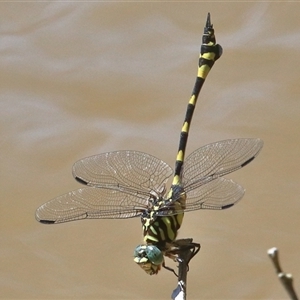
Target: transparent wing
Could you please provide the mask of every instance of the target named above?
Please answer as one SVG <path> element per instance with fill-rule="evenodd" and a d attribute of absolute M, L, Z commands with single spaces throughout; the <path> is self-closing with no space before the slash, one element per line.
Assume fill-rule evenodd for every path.
<path fill-rule="evenodd" d="M 244 189 L 239 185 L 233 181 L 222 177 L 213 180 L 190 191 L 186 193 L 186 207 L 182 210 L 174 209 L 172 202 L 168 202 L 168 204 L 157 211 L 154 215 L 159 216 L 174 215 L 180 213 L 202 209 L 212 209 L 219 210 L 228 208 L 232 206 L 242 198 L 244 194 Z M 179 198 L 177 196 L 177 201 Z"/>
<path fill-rule="evenodd" d="M 143 211 L 147 208 L 147 199 L 144 195 L 140 195 L 137 193 L 133 195 L 116 190 L 106 189 L 100 189 L 91 187 L 87 187 L 76 190 L 70 192 L 53 199 L 39 207 L 36 211 L 36 219 L 41 222 L 51 224 L 56 223 L 60 223 L 77 220 L 86 219 L 93 219 L 106 218 L 111 219 L 130 218 L 140 216 Z"/>
<path fill-rule="evenodd" d="M 242 187 L 233 181 L 225 178 L 218 178 L 214 180 L 191 191 L 187 193 L 186 207 L 185 211 L 191 211 L 201 209 L 225 209 L 231 207 L 243 197 L 245 191 Z"/>
<path fill-rule="evenodd" d="M 183 167 L 182 180 L 185 191 L 188 192 L 217 178 L 237 170 L 243 167 L 252 161 L 258 154 L 263 146 L 263 140 L 249 138 L 247 139 L 231 139 L 212 143 L 198 149 L 189 155 L 186 160 Z"/>
<path fill-rule="evenodd" d="M 161 160 L 146 153 L 126 150 L 105 153 L 85 158 L 78 161 L 73 165 L 73 175 L 75 179 L 84 184 L 91 186 L 130 191 L 143 190 L 147 192 L 152 190 L 161 191 L 164 187 L 167 180 L 173 173 L 172 168 L 167 164 Z"/>

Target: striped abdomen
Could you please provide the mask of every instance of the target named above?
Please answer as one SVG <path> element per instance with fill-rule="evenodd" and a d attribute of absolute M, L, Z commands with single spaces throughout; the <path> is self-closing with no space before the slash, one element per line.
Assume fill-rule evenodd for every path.
<path fill-rule="evenodd" d="M 190 126 L 198 96 L 206 78 L 212 67 L 217 59 L 221 56 L 222 52 L 222 47 L 216 43 L 213 26 L 210 20 L 210 13 L 208 16 L 202 39 L 201 52 L 199 58 L 197 76 L 195 84 L 188 104 L 184 121 L 181 131 L 178 152 L 176 158 L 175 169 L 173 181 L 172 185 L 177 185 L 181 183 L 181 173 L 183 164 Z"/>

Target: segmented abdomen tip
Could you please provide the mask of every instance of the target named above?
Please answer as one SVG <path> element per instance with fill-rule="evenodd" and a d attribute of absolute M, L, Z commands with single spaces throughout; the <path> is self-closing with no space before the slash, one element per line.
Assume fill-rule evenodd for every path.
<path fill-rule="evenodd" d="M 206 27 L 211 27 L 211 24 L 210 13 L 208 12 L 206 24 Z"/>

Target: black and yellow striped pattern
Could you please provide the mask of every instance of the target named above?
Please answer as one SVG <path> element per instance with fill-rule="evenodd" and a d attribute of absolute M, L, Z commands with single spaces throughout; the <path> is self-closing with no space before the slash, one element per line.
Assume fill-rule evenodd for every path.
<path fill-rule="evenodd" d="M 146 244 L 154 244 L 158 246 L 164 250 L 166 243 L 171 243 L 176 239 L 177 233 L 181 225 L 183 216 L 181 213 L 172 215 L 157 217 L 156 215 L 154 221 L 153 215 L 155 214 L 155 210 L 149 214 L 151 215 L 144 218 L 142 218 L 143 227 L 144 235 L 144 240 Z M 177 211 L 182 209 L 181 202 L 177 201 L 172 204 L 172 210 Z M 161 207 L 165 205 L 166 200 L 161 200 L 157 206 Z"/>
<path fill-rule="evenodd" d="M 203 35 L 200 55 L 199 59 L 197 76 L 193 91 L 188 104 L 184 122 L 181 131 L 180 138 L 179 147 L 176 159 L 174 178 L 173 179 L 172 185 L 178 185 L 181 181 L 181 177 L 180 177 L 184 159 L 190 126 L 194 111 L 198 96 L 206 78 L 212 67 L 217 59 L 221 56 L 222 52 L 221 46 L 216 43 L 213 26 L 210 20 L 210 14 L 208 14 L 207 20 Z"/>
<path fill-rule="evenodd" d="M 176 239 L 177 233 L 182 223 L 184 215 L 182 211 L 184 210 L 186 197 L 184 190 L 181 185 L 181 174 L 188 137 L 189 130 L 196 102 L 204 82 L 215 61 L 221 56 L 222 50 L 221 46 L 216 43 L 213 27 L 210 20 L 210 14 L 208 14 L 207 20 L 202 40 L 201 51 L 199 59 L 197 76 L 193 91 L 189 101 L 180 137 L 179 147 L 176 160 L 174 176 L 171 188 L 166 199 L 161 199 L 156 204 L 151 213 L 147 217 L 142 218 L 144 235 L 144 241 L 148 244 L 154 244 L 158 245 L 163 249 L 167 243 L 173 242 Z M 167 205 L 170 211 L 176 212 L 181 211 L 180 213 L 172 214 L 153 218 L 155 212 Z"/>

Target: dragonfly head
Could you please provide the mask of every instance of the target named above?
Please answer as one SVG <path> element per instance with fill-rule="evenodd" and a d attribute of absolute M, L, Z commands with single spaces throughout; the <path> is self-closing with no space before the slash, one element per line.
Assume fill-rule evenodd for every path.
<path fill-rule="evenodd" d="M 134 253 L 134 260 L 147 274 L 152 275 L 157 274 L 160 269 L 162 264 L 164 260 L 162 251 L 157 247 L 153 245 L 140 245 L 135 248 Z"/>

